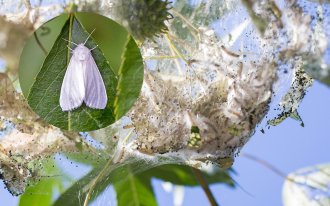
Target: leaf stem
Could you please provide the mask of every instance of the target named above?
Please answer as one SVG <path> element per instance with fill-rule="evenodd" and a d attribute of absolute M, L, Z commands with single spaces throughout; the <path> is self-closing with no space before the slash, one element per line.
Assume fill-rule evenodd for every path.
<path fill-rule="evenodd" d="M 167 35 L 165 35 L 169 43 L 170 47 L 177 55 L 178 56 L 187 64 L 189 65 L 189 64 L 188 60 L 184 57 L 174 44 L 169 36 L 170 35 L 165 34 Z"/>
<path fill-rule="evenodd" d="M 91 194 L 97 184 L 100 180 L 100 179 L 104 177 L 105 174 L 107 174 L 107 169 L 111 166 L 113 162 L 113 157 L 115 156 L 112 156 L 107 162 L 105 166 L 104 166 L 102 170 L 94 180 L 92 181 L 91 186 L 90 186 L 85 198 L 83 206 L 87 206 L 89 201 L 91 197 Z"/>
<path fill-rule="evenodd" d="M 166 34 L 173 40 L 171 41 L 175 41 L 179 44 L 186 50 L 192 50 L 196 49 L 196 44 L 195 47 L 193 47 L 186 42 L 186 41 L 179 38 L 173 34 Z"/>
<path fill-rule="evenodd" d="M 92 182 L 90 187 L 89 188 L 85 198 L 83 206 L 87 206 L 89 201 L 91 197 L 92 192 L 97 184 L 105 175 L 109 174 L 108 170 L 110 167 L 114 162 L 114 157 L 117 155 L 112 155 L 112 156 L 107 162 L 101 171 L 97 176 Z M 124 138 L 123 143 L 125 144 L 128 139 L 131 135 L 133 131 L 133 130 L 128 133 L 128 135 Z M 120 149 L 122 148 L 118 148 L 116 149 Z"/>
<path fill-rule="evenodd" d="M 74 14 L 70 13 L 69 18 L 70 18 L 69 33 L 69 37 L 68 39 L 71 43 L 72 39 L 73 20 Z M 69 110 L 68 115 L 68 131 L 71 131 L 71 113 Z M 69 64 L 70 56 L 70 51 L 68 48 L 67 57 L 67 65 Z"/>
<path fill-rule="evenodd" d="M 174 48 L 175 48 L 168 36 L 166 35 L 167 42 L 169 46 L 170 51 L 172 56 L 178 55 L 179 57 L 180 58 L 182 59 L 180 55 L 177 54 L 177 53 Z M 180 63 L 178 60 L 179 59 L 173 59 L 180 75 L 183 73 L 183 69 L 181 68 Z"/>
<path fill-rule="evenodd" d="M 211 206 L 217 206 L 219 205 L 216 201 L 208 185 L 208 184 L 204 178 L 202 173 L 199 169 L 193 168 L 192 169 L 192 170 L 197 180 L 200 184 L 206 195 L 209 201 Z"/>
<path fill-rule="evenodd" d="M 47 56 L 48 53 L 44 46 L 42 44 L 35 31 L 34 33 L 34 37 L 38 45 L 42 51 L 43 51 L 46 56 Z"/>

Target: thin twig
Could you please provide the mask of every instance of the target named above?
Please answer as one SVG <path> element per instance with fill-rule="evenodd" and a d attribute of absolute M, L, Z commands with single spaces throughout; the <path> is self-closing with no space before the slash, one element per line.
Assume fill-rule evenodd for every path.
<path fill-rule="evenodd" d="M 192 168 L 192 170 L 197 180 L 200 184 L 204 191 L 209 201 L 211 206 L 217 206 L 219 205 L 216 201 L 208 185 L 208 184 L 204 178 L 202 172 L 199 170 L 195 168 Z"/>
<path fill-rule="evenodd" d="M 188 66 L 189 62 L 181 53 L 172 41 L 170 37 L 166 34 L 167 35 L 165 35 L 169 43 L 171 50 L 172 48 L 177 55 L 178 56 L 179 56 Z"/>
<path fill-rule="evenodd" d="M 278 169 L 277 168 L 266 161 L 259 158 L 250 154 L 244 153 L 242 153 L 241 156 L 245 157 L 258 163 L 269 169 L 281 177 L 285 178 L 286 179 L 288 178 L 286 174 Z"/>
<path fill-rule="evenodd" d="M 168 36 L 166 34 L 166 38 L 170 51 L 172 56 L 176 56 L 176 55 L 180 57 L 183 61 L 182 56 L 179 52 L 179 55 L 175 50 L 175 48 L 172 43 Z M 183 69 L 181 68 L 180 63 L 178 59 L 173 59 L 177 67 L 178 71 L 180 75 L 183 73 Z"/>
<path fill-rule="evenodd" d="M 177 59 L 181 57 L 177 56 L 171 56 L 163 55 L 161 56 L 147 56 L 143 57 L 143 59 L 148 60 L 155 60 L 170 59 Z"/>
<path fill-rule="evenodd" d="M 174 41 L 175 41 L 186 50 L 193 50 L 197 48 L 195 47 L 193 47 L 187 43 L 188 42 L 179 38 L 173 34 L 168 34 L 170 33 L 166 34 Z"/>
<path fill-rule="evenodd" d="M 250 154 L 244 153 L 242 153 L 241 156 L 245 157 L 258 163 L 274 172 L 276 174 L 288 181 L 299 185 L 303 183 L 299 182 L 298 183 L 295 179 L 290 177 L 286 175 L 287 174 L 278 169 L 277 168 L 266 161 L 259 158 Z M 320 189 L 313 186 L 306 183 L 304 183 L 304 185 L 312 189 L 316 189 L 318 190 Z M 313 181 L 316 183 L 322 186 L 325 186 L 317 181 Z"/>
<path fill-rule="evenodd" d="M 89 189 L 86 195 L 83 206 L 87 206 L 89 201 L 91 197 L 92 192 L 97 184 L 104 176 L 104 175 L 108 174 L 107 170 L 109 169 L 113 162 L 113 157 L 115 156 L 112 156 L 107 162 L 106 164 L 98 175 L 93 181 L 91 184 L 92 184 L 89 188 Z"/>
<path fill-rule="evenodd" d="M 31 9 L 32 8 L 31 5 L 30 0 L 23 0 L 25 5 L 27 8 L 27 9 Z"/>
<path fill-rule="evenodd" d="M 193 32 L 190 33 L 194 36 L 195 39 L 199 39 L 199 30 L 193 25 L 192 24 L 189 20 L 177 11 L 174 9 L 172 9 L 171 12 L 178 17 L 187 25 L 189 25 L 187 26 L 193 30 L 190 31 L 194 31 Z M 195 32 L 197 33 L 195 34 L 196 33 L 192 33 Z"/>
<path fill-rule="evenodd" d="M 47 57 L 47 55 L 48 53 L 44 46 L 43 46 L 36 33 L 35 31 L 34 33 L 34 37 L 38 45 L 44 53 Z"/>

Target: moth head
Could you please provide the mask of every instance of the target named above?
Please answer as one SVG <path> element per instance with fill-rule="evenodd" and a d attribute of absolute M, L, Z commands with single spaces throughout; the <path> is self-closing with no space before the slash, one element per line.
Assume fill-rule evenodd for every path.
<path fill-rule="evenodd" d="M 85 44 L 80 44 L 74 49 L 73 54 L 78 60 L 83 61 L 87 59 L 90 54 L 90 50 L 85 46 L 83 45 Z"/>

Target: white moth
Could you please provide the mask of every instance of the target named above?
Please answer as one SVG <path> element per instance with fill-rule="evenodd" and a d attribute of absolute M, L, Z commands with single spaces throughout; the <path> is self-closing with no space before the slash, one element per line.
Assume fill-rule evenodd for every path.
<path fill-rule="evenodd" d="M 104 83 L 102 77 L 98 68 L 93 58 L 91 51 L 97 47 L 90 49 L 85 46 L 88 39 L 92 33 L 91 33 L 83 44 L 76 44 L 72 42 L 77 47 L 72 50 L 70 47 L 68 48 L 72 51 L 72 55 L 64 77 L 61 89 L 60 98 L 60 106 L 63 111 L 71 111 L 81 106 L 84 101 L 87 107 L 98 109 L 105 109 L 107 102 L 107 95 Z"/>

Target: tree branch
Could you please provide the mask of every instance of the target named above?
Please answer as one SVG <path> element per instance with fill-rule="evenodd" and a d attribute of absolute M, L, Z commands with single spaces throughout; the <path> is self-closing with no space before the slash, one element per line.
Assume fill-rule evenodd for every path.
<path fill-rule="evenodd" d="M 207 182 L 205 180 L 201 171 L 195 168 L 192 168 L 192 170 L 198 182 L 199 182 L 205 193 L 206 194 L 211 206 L 217 206 L 219 205 L 216 201 L 209 187 Z"/>
<path fill-rule="evenodd" d="M 27 8 L 27 9 L 31 9 L 31 5 L 30 0 L 23 0 L 24 3 Z"/>

